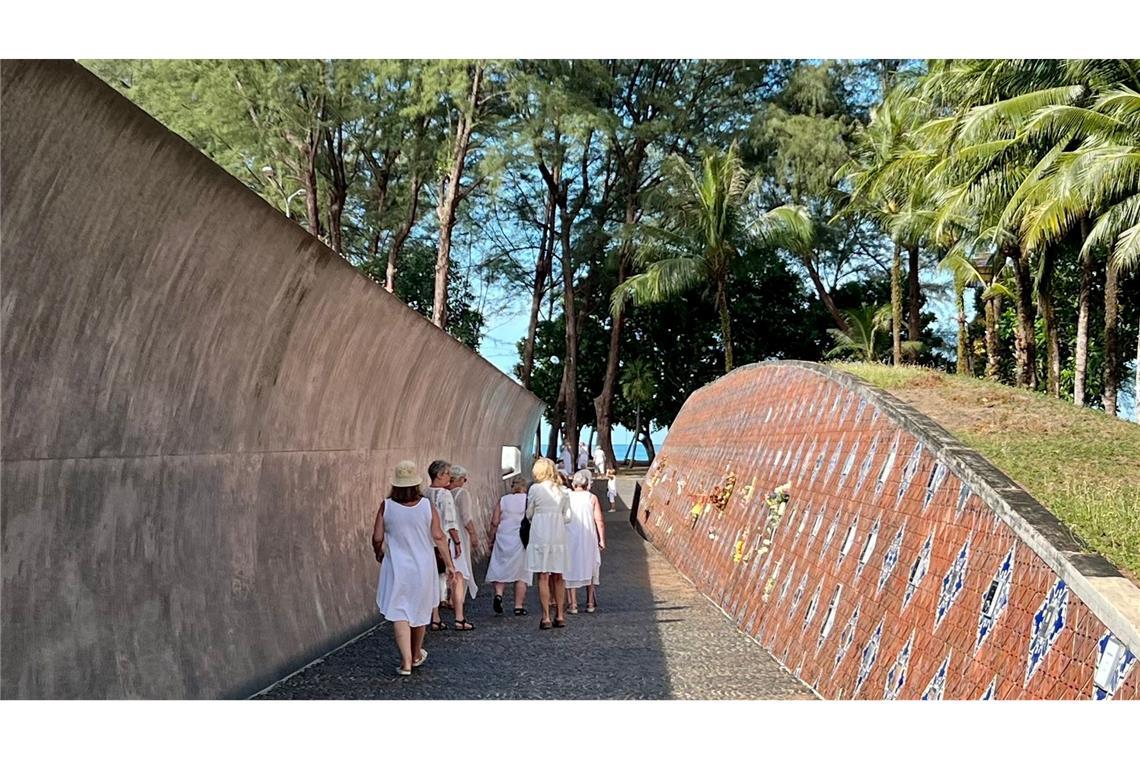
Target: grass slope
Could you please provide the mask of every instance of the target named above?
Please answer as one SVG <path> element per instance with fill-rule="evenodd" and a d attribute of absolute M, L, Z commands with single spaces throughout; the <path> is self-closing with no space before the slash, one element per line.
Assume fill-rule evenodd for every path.
<path fill-rule="evenodd" d="M 1051 511 L 1086 544 L 1131 574 L 1134 583 L 1140 575 L 1140 425 L 1108 417 L 1102 412 L 1076 407 L 1071 403 L 983 380 L 912 367 L 894 368 L 876 364 L 836 363 L 834 367 L 858 376 L 887 391 L 926 414 L 966 444 L 980 452 Z"/>

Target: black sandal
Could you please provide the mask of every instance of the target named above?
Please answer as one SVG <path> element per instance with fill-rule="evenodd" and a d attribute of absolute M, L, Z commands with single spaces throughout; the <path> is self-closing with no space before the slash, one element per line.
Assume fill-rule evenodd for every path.
<path fill-rule="evenodd" d="M 550 621 L 541 621 L 539 627 L 540 630 L 548 630 L 552 628 L 552 625 Z"/>
<path fill-rule="evenodd" d="M 503 597 L 500 595 L 495 595 L 493 601 L 493 610 L 496 615 L 503 615 L 503 603 L 502 605 Z"/>
<path fill-rule="evenodd" d="M 514 608 L 514 616 L 524 616 L 528 614 L 527 610 L 524 608 Z"/>
<path fill-rule="evenodd" d="M 562 628 L 566 627 L 565 620 L 561 620 L 555 619 L 553 623 L 553 627 L 558 628 Z"/>
<path fill-rule="evenodd" d="M 429 626 L 429 631 L 437 631 L 446 630 L 450 627 L 443 621 L 432 621 Z"/>
<path fill-rule="evenodd" d="M 474 630 L 475 626 L 468 621 L 464 620 L 456 620 L 454 623 L 454 629 L 457 631 L 467 631 Z"/>

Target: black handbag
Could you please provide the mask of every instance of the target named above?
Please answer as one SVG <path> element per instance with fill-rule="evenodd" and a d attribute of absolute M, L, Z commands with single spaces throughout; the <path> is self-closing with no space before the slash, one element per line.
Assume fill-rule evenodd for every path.
<path fill-rule="evenodd" d="M 528 547 L 529 542 L 531 523 L 530 519 L 524 516 L 520 524 L 519 535 L 524 548 Z"/>

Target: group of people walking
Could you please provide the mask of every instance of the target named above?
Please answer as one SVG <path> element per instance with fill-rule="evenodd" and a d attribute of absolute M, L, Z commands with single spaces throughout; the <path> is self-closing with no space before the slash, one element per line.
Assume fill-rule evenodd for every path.
<path fill-rule="evenodd" d="M 376 601 L 381 614 L 392 623 L 394 637 L 401 656 L 397 674 L 407 676 L 426 661 L 428 654 L 423 645 L 427 630 L 448 629 L 439 612 L 449 596 L 456 630 L 467 631 L 475 629 L 464 613 L 466 597 L 478 594 L 470 559 L 480 547 L 470 495 L 465 489 L 468 473 L 463 467 L 437 459 L 428 468 L 429 484 L 426 488 L 414 462 L 404 460 L 395 467 L 389 495 L 380 506 L 374 524 L 372 545 L 381 567 Z M 526 616 L 525 591 L 537 579 L 541 609 L 540 630 L 566 627 L 565 613 L 578 613 L 577 589 L 586 587 L 586 613 L 596 611 L 601 555 L 605 547 L 605 527 L 600 503 L 590 490 L 592 478 L 588 469 L 582 468 L 570 478 L 559 473 L 552 459 L 540 458 L 534 462 L 531 485 L 520 475 L 511 480 L 509 493 L 501 498 L 492 515 L 491 556 L 484 582 L 494 584 L 493 611 L 503 615 L 503 596 L 508 584 L 514 585 L 514 616 Z"/>

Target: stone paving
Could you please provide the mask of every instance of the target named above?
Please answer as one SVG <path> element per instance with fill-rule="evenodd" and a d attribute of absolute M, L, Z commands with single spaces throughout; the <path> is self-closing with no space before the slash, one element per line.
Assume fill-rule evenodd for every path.
<path fill-rule="evenodd" d="M 428 661 L 409 678 L 394 675 L 398 655 L 387 624 L 380 625 L 357 640 L 261 694 L 259 698 L 278 699 L 812 699 L 812 693 L 778 665 L 766 651 L 747 636 L 631 528 L 626 504 L 633 491 L 632 480 L 619 481 L 622 499 L 616 512 L 606 513 L 607 535 L 596 614 L 585 614 L 585 589 L 579 590 L 579 615 L 567 615 L 567 628 L 540 631 L 537 592 L 530 588 L 527 597 L 528 617 L 514 617 L 510 588 L 504 598 L 505 615 L 498 617 L 491 612 L 492 587 L 482 584 L 476 600 L 468 600 L 467 616 L 477 628 L 468 632 L 448 631 L 427 634 Z M 444 620 L 451 623 L 450 611 L 444 611 Z"/>

